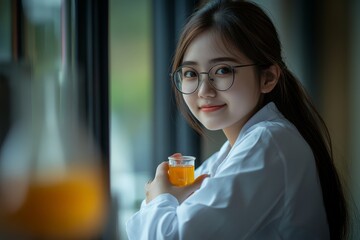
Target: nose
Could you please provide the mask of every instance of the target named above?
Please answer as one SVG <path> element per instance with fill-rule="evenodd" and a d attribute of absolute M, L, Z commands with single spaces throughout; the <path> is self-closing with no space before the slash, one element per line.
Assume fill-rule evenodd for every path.
<path fill-rule="evenodd" d="M 208 74 L 206 73 L 204 74 L 199 74 L 200 84 L 199 82 L 198 92 L 198 96 L 201 97 L 205 98 L 208 97 L 213 97 L 216 95 L 216 91 L 212 85 L 210 83 L 211 79 L 210 79 Z M 202 78 L 200 77 L 203 76 Z"/>

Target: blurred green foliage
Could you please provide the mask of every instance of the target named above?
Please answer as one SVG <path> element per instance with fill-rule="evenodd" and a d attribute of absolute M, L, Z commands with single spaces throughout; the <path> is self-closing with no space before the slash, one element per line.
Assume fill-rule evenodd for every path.
<path fill-rule="evenodd" d="M 151 48 L 152 44 L 151 39 L 151 9 L 149 0 L 139 0 L 135 1 L 127 0 L 111 0 L 109 9 L 110 35 L 110 96 L 112 110 L 121 114 L 121 118 L 129 120 L 136 118 L 142 118 L 150 113 L 152 106 L 151 96 L 152 88 L 152 79 Z"/>

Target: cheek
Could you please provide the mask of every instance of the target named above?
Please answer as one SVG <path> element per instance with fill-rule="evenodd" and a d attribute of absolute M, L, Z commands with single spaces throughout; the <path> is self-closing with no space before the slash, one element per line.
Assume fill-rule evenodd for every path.
<path fill-rule="evenodd" d="M 230 89 L 234 92 L 234 95 L 238 95 L 238 97 L 244 98 L 249 100 L 255 98 L 253 97 L 258 97 L 258 96 L 260 92 L 260 80 L 253 74 L 255 73 L 250 73 L 248 74 L 243 76 L 243 79 L 239 79 L 237 82 L 235 78 L 234 86 Z"/>
<path fill-rule="evenodd" d="M 228 92 L 228 98 L 227 96 L 228 101 L 232 103 L 230 108 L 235 108 L 232 110 L 238 111 L 239 108 L 244 109 L 248 109 L 253 107 L 257 105 L 261 95 L 260 89 L 257 82 L 253 81 L 245 83 L 234 85 L 231 89 L 230 88 L 231 92 Z"/>
<path fill-rule="evenodd" d="M 191 95 L 183 95 L 183 99 L 185 103 L 193 114 L 194 112 L 197 107 L 196 103 L 196 99 L 193 97 L 191 96 L 193 95 L 195 94 L 193 94 Z"/>

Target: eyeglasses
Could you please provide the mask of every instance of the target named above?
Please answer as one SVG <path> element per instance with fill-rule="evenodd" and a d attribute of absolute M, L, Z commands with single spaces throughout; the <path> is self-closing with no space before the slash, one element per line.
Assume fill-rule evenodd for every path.
<path fill-rule="evenodd" d="M 234 79 L 235 68 L 245 67 L 259 65 L 254 63 L 254 64 L 239 65 L 235 66 L 231 66 L 227 64 L 219 64 L 214 66 L 207 72 L 197 72 L 194 68 L 187 66 L 181 66 L 175 71 L 171 75 L 173 82 L 175 86 L 178 91 L 184 94 L 191 94 L 195 92 L 199 87 L 201 83 L 200 74 L 207 74 L 208 76 L 209 82 L 213 88 L 219 91 L 225 91 L 229 89 L 233 85 Z"/>

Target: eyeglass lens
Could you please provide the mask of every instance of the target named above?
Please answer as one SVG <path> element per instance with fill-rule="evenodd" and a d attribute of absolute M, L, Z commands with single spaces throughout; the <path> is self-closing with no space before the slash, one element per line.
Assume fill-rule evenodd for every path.
<path fill-rule="evenodd" d="M 180 67 L 173 75 L 173 79 L 176 87 L 180 92 L 187 94 L 195 92 L 199 86 L 201 81 L 199 76 L 202 74 L 208 74 L 209 82 L 215 89 L 222 91 L 229 89 L 232 86 L 234 77 L 233 72 L 233 68 L 230 66 L 225 64 L 221 64 L 215 66 L 210 69 L 208 73 L 204 72 L 198 73 L 195 69 L 191 67 L 185 66 Z"/>

